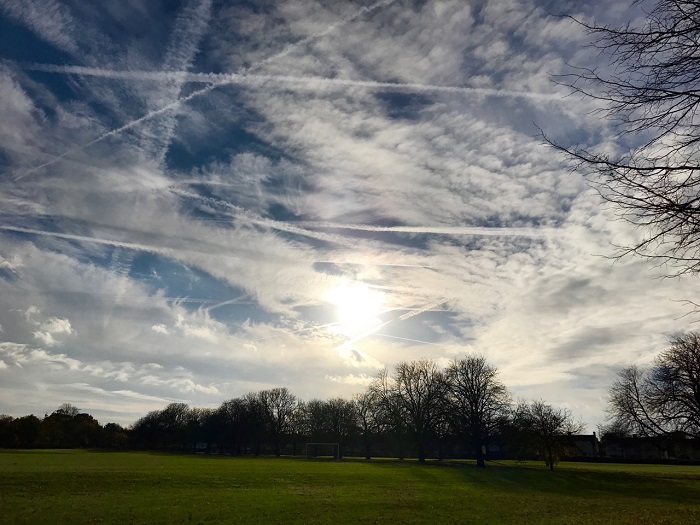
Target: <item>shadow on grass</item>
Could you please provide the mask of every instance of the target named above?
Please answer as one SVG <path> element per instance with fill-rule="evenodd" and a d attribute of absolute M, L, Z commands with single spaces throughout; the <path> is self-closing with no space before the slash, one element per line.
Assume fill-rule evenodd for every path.
<path fill-rule="evenodd" d="M 511 493 L 546 493 L 558 496 L 575 496 L 596 499 L 604 499 L 611 497 L 686 503 L 700 501 L 700 479 L 689 476 L 672 477 L 666 474 L 657 476 L 647 473 L 612 472 L 562 469 L 553 471 L 525 466 L 493 465 L 485 469 L 480 469 L 470 465 L 450 464 L 465 482 L 476 484 L 491 490 Z"/>

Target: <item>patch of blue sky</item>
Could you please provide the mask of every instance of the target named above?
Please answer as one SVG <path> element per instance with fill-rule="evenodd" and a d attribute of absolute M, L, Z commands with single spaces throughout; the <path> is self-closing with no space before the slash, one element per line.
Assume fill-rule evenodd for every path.
<path fill-rule="evenodd" d="M 204 309 L 208 311 L 211 317 L 226 324 L 239 325 L 249 319 L 258 322 L 271 322 L 275 317 L 260 308 L 256 301 L 242 288 L 233 286 L 229 283 L 195 267 L 188 267 L 181 263 L 156 254 L 139 253 L 133 258 L 129 272 L 130 277 L 148 286 L 153 293 L 158 292 L 189 311 Z"/>
<path fill-rule="evenodd" d="M 7 17 L 0 16 L 0 35 L 2 35 L 2 40 L 12 45 L 3 45 L 2 55 L 2 59 L 20 63 L 29 62 L 41 62 L 61 64 L 71 62 L 72 58 L 70 54 L 37 38 L 29 29 L 14 20 Z"/>
<path fill-rule="evenodd" d="M 425 108 L 434 104 L 434 97 L 418 93 L 402 93 L 380 92 L 375 95 L 377 100 L 381 103 L 387 117 L 393 119 L 420 120 L 423 116 L 422 110 Z"/>
<path fill-rule="evenodd" d="M 223 162 L 227 161 L 234 155 L 247 152 L 261 154 L 274 160 L 289 156 L 278 148 L 262 140 L 253 132 L 246 130 L 246 120 L 250 122 L 261 121 L 264 117 L 256 116 L 246 109 L 240 112 L 247 114 L 244 121 L 240 116 L 234 121 L 219 119 L 215 108 L 205 108 L 204 113 L 210 117 L 212 125 L 217 131 L 207 130 L 206 134 L 196 135 L 190 132 L 185 135 L 176 134 L 168 150 L 166 161 L 170 168 L 183 171 L 188 171 L 216 161 Z"/>
<path fill-rule="evenodd" d="M 16 272 L 4 268 L 0 268 L 0 280 L 2 280 L 8 282 L 14 282 L 18 280 L 18 276 Z"/>

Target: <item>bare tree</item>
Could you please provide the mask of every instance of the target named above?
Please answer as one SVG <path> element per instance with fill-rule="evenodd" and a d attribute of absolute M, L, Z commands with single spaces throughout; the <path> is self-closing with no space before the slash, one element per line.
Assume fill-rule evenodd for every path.
<path fill-rule="evenodd" d="M 395 409 L 404 416 L 404 424 L 409 434 L 413 437 L 418 450 L 418 460 L 423 463 L 426 458 L 426 446 L 428 438 L 433 434 L 442 414 L 442 408 L 447 388 L 444 375 L 434 362 L 425 360 L 403 363 L 399 363 L 396 367 L 392 380 L 389 394 L 391 398 L 390 402 L 396 404 Z"/>
<path fill-rule="evenodd" d="M 663 436 L 674 432 L 681 431 L 700 438 L 700 334 L 692 332 L 672 339 L 671 346 L 659 355 L 650 369 L 641 369 L 635 366 L 628 367 L 621 371 L 610 389 L 608 411 L 610 419 L 616 424 L 632 433 L 645 436 Z"/>
<path fill-rule="evenodd" d="M 69 403 L 62 403 L 59 407 L 54 413 L 60 414 L 71 417 L 75 417 L 80 413 L 80 409 L 73 405 Z"/>
<path fill-rule="evenodd" d="M 448 415 L 453 427 L 467 442 L 468 447 L 475 451 L 478 467 L 485 467 L 484 450 L 489 437 L 493 436 L 499 424 L 506 416 L 511 400 L 508 390 L 498 378 L 498 372 L 496 368 L 488 364 L 485 358 L 480 356 L 470 356 L 463 359 L 453 361 L 447 370 L 448 394 L 446 398 Z"/>
<path fill-rule="evenodd" d="M 545 137 L 548 143 L 567 154 L 580 168 L 592 175 L 591 182 L 601 195 L 618 210 L 618 217 L 644 230 L 645 236 L 633 245 L 621 247 L 617 255 L 635 254 L 669 263 L 676 275 L 700 272 L 700 132 L 700 60 L 700 3 L 696 0 L 658 0 L 641 26 L 612 27 L 576 21 L 592 36 L 592 44 L 610 63 L 600 69 L 575 68 L 571 74 L 559 76 L 555 80 L 571 87 L 574 91 L 604 104 L 599 111 L 616 126 L 620 137 L 633 139 L 637 143 L 629 153 L 614 156 L 578 148 L 564 147 Z"/>
<path fill-rule="evenodd" d="M 313 399 L 307 402 L 303 402 L 298 406 L 302 413 L 300 424 L 301 428 L 301 432 L 305 437 L 315 441 L 323 442 L 328 440 L 326 424 L 325 401 L 320 399 Z"/>
<path fill-rule="evenodd" d="M 372 389 L 368 389 L 367 391 L 354 396 L 353 400 L 358 421 L 360 433 L 363 441 L 365 455 L 365 459 L 371 459 L 371 448 L 373 441 L 378 433 L 382 430 L 382 422 L 380 412 L 380 401 L 376 393 Z"/>
<path fill-rule="evenodd" d="M 370 394 L 374 397 L 377 403 L 377 422 L 384 429 L 393 433 L 398 449 L 398 459 L 404 460 L 404 435 L 406 431 L 406 413 L 403 401 L 399 395 L 395 379 L 389 375 L 386 369 L 378 373 L 376 377 L 370 385 L 369 390 Z"/>
<path fill-rule="evenodd" d="M 358 416 L 355 405 L 352 401 L 341 398 L 334 398 L 326 401 L 326 411 L 328 415 L 328 425 L 333 441 L 339 442 L 338 459 L 342 459 L 343 453 L 343 446 L 349 442 L 352 436 L 357 434 L 358 428 Z"/>
<path fill-rule="evenodd" d="M 258 397 L 264 412 L 270 438 L 273 444 L 275 455 L 280 457 L 281 453 L 281 446 L 284 436 L 289 433 L 292 418 L 292 414 L 296 407 L 296 397 L 286 388 L 274 388 L 272 389 L 259 392 Z"/>
<path fill-rule="evenodd" d="M 649 400 L 647 384 L 647 373 L 636 366 L 632 365 L 621 370 L 609 391 L 608 408 L 608 416 L 616 428 L 627 433 L 646 436 L 664 435 L 667 431 L 665 427 L 659 420 Z"/>
<path fill-rule="evenodd" d="M 225 443 L 231 455 L 237 455 L 241 453 L 242 449 L 245 445 L 249 436 L 248 419 L 248 407 L 246 401 L 241 398 L 236 398 L 223 402 L 218 409 L 221 425 L 222 437 L 221 435 L 222 445 Z M 221 449 L 223 454 L 224 449 L 223 445 Z"/>
<path fill-rule="evenodd" d="M 306 428 L 306 418 L 305 403 L 301 400 L 297 400 L 296 405 L 290 417 L 289 424 L 289 436 L 292 446 L 292 455 L 296 456 L 298 452 L 298 447 L 306 435 L 307 437 Z"/>
<path fill-rule="evenodd" d="M 266 436 L 269 432 L 269 423 L 270 419 L 269 412 L 262 401 L 260 393 L 251 392 L 242 397 L 245 404 L 245 421 L 244 425 L 246 440 L 246 445 L 252 444 L 253 452 L 255 456 L 261 455 L 263 450 L 263 442 Z"/>
<path fill-rule="evenodd" d="M 325 401 L 315 399 L 303 405 L 305 425 L 308 434 L 313 440 L 337 442 L 339 444 L 338 459 L 343 457 L 343 449 L 349 442 L 351 437 L 358 432 L 358 416 L 355 405 L 352 401 L 341 398 L 335 398 Z"/>
<path fill-rule="evenodd" d="M 582 431 L 582 425 L 574 421 L 570 412 L 565 409 L 555 408 L 540 400 L 533 402 L 523 410 L 519 411 L 522 418 L 521 424 L 525 427 L 526 431 L 531 433 L 540 446 L 540 452 L 544 457 L 545 463 L 552 471 L 559 457 L 560 453 L 568 446 L 570 435 Z"/>
<path fill-rule="evenodd" d="M 160 413 L 158 418 L 159 424 L 164 436 L 169 440 L 171 446 L 176 446 L 183 450 L 187 448 L 188 435 L 187 434 L 188 421 L 190 416 L 190 407 L 184 403 L 169 403 Z"/>

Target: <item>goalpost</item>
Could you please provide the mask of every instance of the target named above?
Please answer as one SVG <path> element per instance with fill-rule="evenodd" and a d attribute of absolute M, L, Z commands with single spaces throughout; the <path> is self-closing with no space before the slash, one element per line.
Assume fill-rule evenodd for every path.
<path fill-rule="evenodd" d="M 339 460 L 340 458 L 339 443 L 306 443 L 306 459 L 330 459 Z"/>

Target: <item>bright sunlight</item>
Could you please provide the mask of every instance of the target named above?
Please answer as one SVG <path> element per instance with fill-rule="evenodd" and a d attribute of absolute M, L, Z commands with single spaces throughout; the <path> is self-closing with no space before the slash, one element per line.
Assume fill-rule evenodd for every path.
<path fill-rule="evenodd" d="M 336 307 L 337 324 L 335 329 L 344 335 L 353 336 L 359 332 L 373 328 L 381 324 L 379 316 L 384 310 L 384 294 L 379 291 L 372 289 L 364 283 L 358 281 L 352 282 L 346 282 L 328 293 L 326 299 Z"/>

